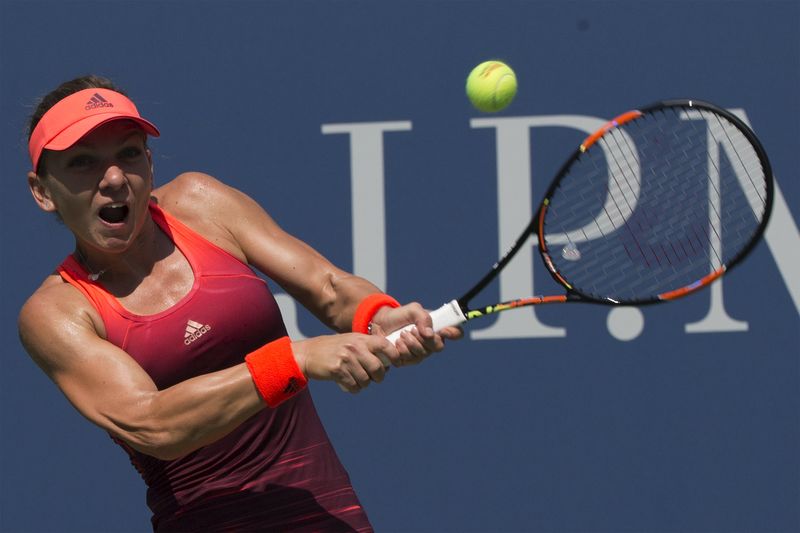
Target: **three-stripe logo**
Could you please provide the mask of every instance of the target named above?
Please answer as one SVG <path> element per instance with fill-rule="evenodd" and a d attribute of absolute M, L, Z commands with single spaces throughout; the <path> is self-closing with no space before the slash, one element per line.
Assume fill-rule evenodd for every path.
<path fill-rule="evenodd" d="M 192 320 L 188 320 L 185 330 L 184 340 L 184 344 L 188 346 L 193 342 L 211 330 L 211 326 L 202 324 Z"/>
<path fill-rule="evenodd" d="M 91 98 L 85 105 L 85 110 L 90 110 L 102 107 L 115 107 L 112 103 L 107 101 L 105 98 L 98 93 L 95 93 Z"/>

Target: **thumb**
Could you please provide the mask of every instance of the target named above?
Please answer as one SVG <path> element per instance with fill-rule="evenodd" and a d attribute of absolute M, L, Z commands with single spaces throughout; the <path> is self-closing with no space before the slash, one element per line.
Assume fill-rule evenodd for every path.
<path fill-rule="evenodd" d="M 372 323 L 371 328 L 371 334 L 381 338 L 386 338 L 391 332 L 386 332 L 380 325 L 376 323 Z M 390 357 L 381 351 L 380 350 L 372 352 L 381 360 L 384 366 L 387 369 L 393 365 L 392 364 Z"/>

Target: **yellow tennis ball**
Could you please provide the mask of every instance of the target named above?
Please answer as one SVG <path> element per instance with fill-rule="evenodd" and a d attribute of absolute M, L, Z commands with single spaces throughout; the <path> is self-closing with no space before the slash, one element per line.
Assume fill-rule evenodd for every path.
<path fill-rule="evenodd" d="M 486 112 L 494 112 L 502 110 L 510 104 L 517 92 L 517 80 L 514 71 L 505 63 L 495 60 L 490 60 L 480 64 L 471 71 L 466 81 L 466 92 L 470 101 L 478 110 Z"/>

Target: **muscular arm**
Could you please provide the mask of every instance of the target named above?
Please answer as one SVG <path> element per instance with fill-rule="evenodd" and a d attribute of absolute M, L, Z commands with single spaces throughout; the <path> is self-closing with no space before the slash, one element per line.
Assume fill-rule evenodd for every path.
<path fill-rule="evenodd" d="M 140 452 L 165 460 L 177 458 L 221 438 L 265 406 L 246 365 L 242 364 L 190 379 L 160 391 L 144 370 L 127 353 L 104 339 L 98 332 L 88 302 L 73 287 L 57 282 L 41 288 L 23 307 L 19 320 L 20 337 L 29 354 L 57 385 L 83 416 Z M 345 342 L 331 342 L 331 336 L 296 342 L 293 347 L 302 371 L 310 378 L 335 380 L 346 390 L 356 392 L 372 381 L 381 381 L 384 369 L 373 353 L 381 353 L 386 343 L 383 339 L 351 334 Z M 320 349 L 320 344 L 329 356 L 325 361 L 306 362 L 307 352 Z"/>
<path fill-rule="evenodd" d="M 218 233 L 218 242 L 230 252 L 267 275 L 329 327 L 339 332 L 350 331 L 353 313 L 358 303 L 367 295 L 381 291 L 369 281 L 341 270 L 308 245 L 284 231 L 257 202 L 239 191 L 222 183 L 210 176 L 198 173 L 187 173 L 158 191 L 161 205 L 205 235 Z"/>
<path fill-rule="evenodd" d="M 366 295 L 382 291 L 368 281 L 339 269 L 312 248 L 285 232 L 251 198 L 243 197 L 242 202 L 244 218 L 237 220 L 237 225 L 232 228 L 246 255 L 248 262 L 277 282 L 292 296 L 324 323 L 338 332 L 350 331 L 355 308 Z M 252 231 L 256 226 L 259 231 Z"/>
<path fill-rule="evenodd" d="M 40 290 L 22 309 L 19 320 L 20 337 L 28 353 L 59 387 L 75 407 L 88 419 L 141 452 L 163 459 L 174 459 L 219 438 L 264 407 L 245 364 L 188 380 L 160 392 L 145 371 L 124 351 L 98 336 L 81 296 L 73 288 L 56 286 Z"/>

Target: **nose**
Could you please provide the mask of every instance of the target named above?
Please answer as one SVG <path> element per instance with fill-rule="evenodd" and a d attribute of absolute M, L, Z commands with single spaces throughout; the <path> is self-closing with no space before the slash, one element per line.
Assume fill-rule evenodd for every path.
<path fill-rule="evenodd" d="M 117 165 L 111 164 L 106 169 L 100 184 L 100 189 L 119 189 L 127 182 L 124 171 Z"/>

